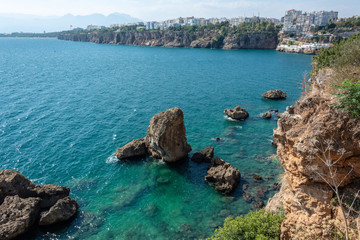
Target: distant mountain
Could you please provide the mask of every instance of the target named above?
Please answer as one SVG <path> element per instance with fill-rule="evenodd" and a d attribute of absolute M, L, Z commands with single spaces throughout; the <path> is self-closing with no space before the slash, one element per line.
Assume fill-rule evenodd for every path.
<path fill-rule="evenodd" d="M 107 16 L 100 14 L 94 14 L 81 16 L 79 15 L 76 16 L 71 14 L 67 14 L 61 17 L 57 16 L 50 16 L 46 17 L 33 15 L 21 14 L 0 14 L 0 33 L 25 32 L 37 33 L 48 32 L 60 31 L 65 30 L 69 30 L 71 24 L 74 28 L 79 27 L 84 28 L 89 25 L 99 25 L 108 26 L 112 24 L 118 24 L 138 22 L 142 20 L 130 16 L 130 15 L 118 13 L 113 13 Z"/>

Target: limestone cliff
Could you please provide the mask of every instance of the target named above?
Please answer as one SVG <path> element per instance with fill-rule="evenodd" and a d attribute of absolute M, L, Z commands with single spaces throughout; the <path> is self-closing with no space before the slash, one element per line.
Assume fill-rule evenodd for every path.
<path fill-rule="evenodd" d="M 66 32 L 59 35 L 58 39 L 63 40 L 100 43 L 109 44 L 131 45 L 152 46 L 177 47 L 208 48 L 240 49 L 275 49 L 278 43 L 277 34 L 263 33 L 228 34 L 227 36 L 219 36 L 219 32 L 197 33 L 192 34 L 182 31 L 168 30 L 166 31 L 152 31 L 130 32 L 118 32 L 102 33 L 98 32 L 88 33 L 70 33 Z"/>
<path fill-rule="evenodd" d="M 303 96 L 294 106 L 288 107 L 279 120 L 277 129 L 274 130 L 274 140 L 277 146 L 277 154 L 285 170 L 280 191 L 268 202 L 267 210 L 283 209 L 286 217 L 281 227 L 281 239 L 330 239 L 334 231 L 343 231 L 343 219 L 338 205 L 333 204 L 336 200 L 333 188 L 339 187 L 339 192 L 345 193 L 344 198 L 355 199 L 357 190 L 360 186 L 355 184 L 360 179 L 360 123 L 351 119 L 343 113 L 332 106 L 336 100 L 327 88 L 332 74 L 331 70 L 327 69 L 322 71 L 311 80 L 311 90 Z M 357 219 L 353 219 L 355 227 Z M 331 163 L 331 168 L 325 163 Z M 354 236 L 357 234 L 355 230 Z"/>

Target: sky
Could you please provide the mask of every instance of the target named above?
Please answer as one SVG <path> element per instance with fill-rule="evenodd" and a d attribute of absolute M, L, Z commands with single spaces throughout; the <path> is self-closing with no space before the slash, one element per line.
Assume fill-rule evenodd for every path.
<path fill-rule="evenodd" d="M 284 14 L 286 10 L 293 9 L 308 11 L 330 10 L 339 11 L 339 17 L 348 17 L 356 15 L 360 15 L 360 0 L 0 0 L 0 14 L 30 14 L 44 16 L 61 16 L 69 13 L 75 15 L 86 15 L 94 13 L 100 13 L 106 15 L 116 12 L 128 14 L 132 16 L 146 21 L 155 20 L 164 20 L 179 17 L 193 16 L 198 17 L 234 17 L 259 15 L 263 17 L 270 17 L 281 18 Z"/>

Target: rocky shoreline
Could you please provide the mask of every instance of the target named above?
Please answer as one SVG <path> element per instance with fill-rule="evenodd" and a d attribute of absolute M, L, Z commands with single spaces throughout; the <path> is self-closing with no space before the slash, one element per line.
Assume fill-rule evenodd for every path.
<path fill-rule="evenodd" d="M 167 30 L 165 31 L 152 31 L 130 32 L 122 32 L 100 33 L 95 32 L 91 33 L 63 33 L 58 36 L 59 40 L 86 42 L 90 42 L 106 44 L 131 45 L 144 46 L 180 47 L 199 48 L 210 48 L 233 49 L 275 49 L 278 43 L 278 38 L 276 34 L 266 33 L 255 33 L 233 34 L 229 34 L 226 36 L 219 35 L 219 32 L 210 32 L 204 35 L 200 35 L 200 33 L 191 34 L 187 32 Z"/>

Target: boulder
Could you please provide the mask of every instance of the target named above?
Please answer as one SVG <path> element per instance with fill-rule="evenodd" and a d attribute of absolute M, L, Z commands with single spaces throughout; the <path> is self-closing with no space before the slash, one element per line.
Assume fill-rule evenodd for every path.
<path fill-rule="evenodd" d="M 233 119 L 238 120 L 243 120 L 249 117 L 249 113 L 244 109 L 238 106 L 233 109 L 225 109 L 224 112 L 227 116 Z"/>
<path fill-rule="evenodd" d="M 257 201 L 253 203 L 253 208 L 255 211 L 259 210 L 265 206 L 263 201 L 259 200 L 261 201 Z"/>
<path fill-rule="evenodd" d="M 166 162 L 175 162 L 183 160 L 187 158 L 188 154 L 191 150 L 191 146 L 187 143 L 186 134 L 186 129 L 185 129 L 183 113 L 181 109 L 177 107 L 166 110 L 158 114 L 154 115 L 150 122 L 145 139 L 146 146 L 149 152 L 153 157 L 161 159 Z"/>
<path fill-rule="evenodd" d="M 75 200 L 69 197 L 65 197 L 65 198 L 58 200 L 47 212 L 43 213 L 40 219 L 39 224 L 40 225 L 49 225 L 61 222 L 68 220 L 75 215 L 79 207 L 79 206 Z"/>
<path fill-rule="evenodd" d="M 191 160 L 198 163 L 210 163 L 212 158 L 213 158 L 214 154 L 214 148 L 212 147 L 206 147 L 205 149 L 201 150 L 201 151 L 196 153 L 192 156 Z"/>
<path fill-rule="evenodd" d="M 145 141 L 144 137 L 140 139 L 136 139 L 127 144 L 120 148 L 118 148 L 117 153 L 116 151 L 115 156 L 119 159 L 123 159 L 140 158 L 146 156 L 147 152 Z"/>
<path fill-rule="evenodd" d="M 280 90 L 270 90 L 266 92 L 267 93 L 262 94 L 262 97 L 269 99 L 277 100 L 281 99 L 285 99 L 287 96 L 286 92 L 284 92 Z"/>
<path fill-rule="evenodd" d="M 0 239 L 3 240 L 12 239 L 26 232 L 35 222 L 39 215 L 40 209 L 40 198 L 28 198 L 24 199 L 17 196 L 9 196 L 5 197 L 4 201 L 0 206 Z"/>
<path fill-rule="evenodd" d="M 11 170 L 0 170 L 0 239 L 11 239 L 26 232 L 35 222 L 40 216 L 40 211 L 45 210 L 51 207 L 62 199 L 66 198 L 69 195 L 70 189 L 62 186 L 52 184 L 44 185 L 37 185 L 33 183 L 23 175 L 21 173 Z M 76 211 L 78 206 L 74 199 L 72 202 L 65 202 L 64 205 L 70 204 L 67 208 L 71 208 L 72 204 L 76 203 L 77 206 Z M 62 215 L 67 213 L 66 207 L 62 211 Z"/>
<path fill-rule="evenodd" d="M 0 170 L 0 204 L 6 196 L 12 196 L 17 195 L 22 198 L 35 197 L 39 197 L 41 200 L 41 208 L 47 208 L 53 205 L 58 200 L 69 195 L 70 189 L 62 186 L 52 184 L 44 185 L 38 185 L 34 184 L 22 174 L 18 172 L 11 170 Z"/>
<path fill-rule="evenodd" d="M 240 171 L 232 166 L 228 163 L 221 159 L 217 157 L 216 157 L 211 161 L 211 165 L 207 172 L 207 175 L 205 176 L 205 180 L 215 185 L 215 189 L 220 192 L 224 194 L 227 194 L 232 192 L 237 186 L 240 182 Z"/>
<path fill-rule="evenodd" d="M 265 113 L 262 115 L 262 118 L 267 119 L 271 119 L 272 115 L 271 116 L 271 111 L 269 111 Z"/>

